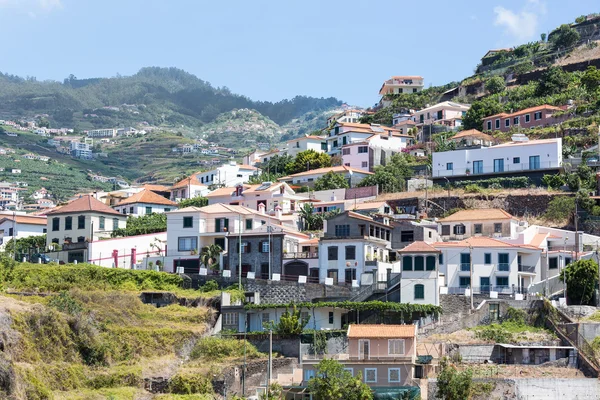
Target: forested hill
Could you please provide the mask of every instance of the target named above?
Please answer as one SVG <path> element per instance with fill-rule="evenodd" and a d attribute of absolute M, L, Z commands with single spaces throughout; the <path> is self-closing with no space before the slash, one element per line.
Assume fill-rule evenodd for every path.
<path fill-rule="evenodd" d="M 0 118 L 17 117 L 32 117 L 38 114 L 48 114 L 48 120 L 53 127 L 73 127 L 80 130 L 138 123 L 144 121 L 151 125 L 164 125 L 197 127 L 214 121 L 218 115 L 236 109 L 254 109 L 278 124 L 283 125 L 310 112 L 321 112 L 338 106 L 342 103 L 335 98 L 316 98 L 304 96 L 297 96 L 290 100 L 283 100 L 275 103 L 254 101 L 244 96 L 231 93 L 226 87 L 217 88 L 191 74 L 176 68 L 145 67 L 134 75 L 108 78 L 78 79 L 72 75 L 62 82 L 50 81 L 38 81 L 34 78 L 26 78 L 0 73 Z"/>

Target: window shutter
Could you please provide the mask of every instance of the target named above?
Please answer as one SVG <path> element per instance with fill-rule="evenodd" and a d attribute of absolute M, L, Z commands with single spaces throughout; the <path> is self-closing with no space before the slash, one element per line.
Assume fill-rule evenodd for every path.
<path fill-rule="evenodd" d="M 249 253 L 251 252 L 251 244 L 249 241 L 247 244 L 246 252 Z"/>
<path fill-rule="evenodd" d="M 259 249 L 258 249 L 260 253 L 263 253 L 263 241 L 260 241 L 259 244 Z"/>

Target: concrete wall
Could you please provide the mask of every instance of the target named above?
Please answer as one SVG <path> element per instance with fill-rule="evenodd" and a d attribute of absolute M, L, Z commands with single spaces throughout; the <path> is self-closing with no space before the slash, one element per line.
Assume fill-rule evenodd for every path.
<path fill-rule="evenodd" d="M 600 399 L 600 382 L 596 379 L 562 379 L 552 378 L 550 379 L 515 379 L 516 398 L 520 400 L 561 400 L 568 399 L 573 400 L 578 399 L 595 400 Z"/>

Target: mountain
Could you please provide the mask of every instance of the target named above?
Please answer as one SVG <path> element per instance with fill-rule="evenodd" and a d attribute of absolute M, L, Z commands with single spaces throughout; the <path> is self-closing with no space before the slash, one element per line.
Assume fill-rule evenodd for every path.
<path fill-rule="evenodd" d="M 284 125 L 309 113 L 320 113 L 342 104 L 335 98 L 316 98 L 305 96 L 297 96 L 292 99 L 275 102 L 254 101 L 242 95 L 234 94 L 225 87 L 217 88 L 191 74 L 176 68 L 148 67 L 131 76 L 118 76 L 110 78 L 78 79 L 72 74 L 62 82 L 50 81 L 38 81 L 34 78 L 26 78 L 0 73 L 0 118 L 32 118 L 43 114 L 52 127 L 72 127 L 78 130 L 136 125 L 143 122 L 153 126 L 166 127 L 179 127 L 183 125 L 194 130 L 215 121 L 222 114 L 238 109 L 248 109 L 255 110 L 278 125 Z"/>

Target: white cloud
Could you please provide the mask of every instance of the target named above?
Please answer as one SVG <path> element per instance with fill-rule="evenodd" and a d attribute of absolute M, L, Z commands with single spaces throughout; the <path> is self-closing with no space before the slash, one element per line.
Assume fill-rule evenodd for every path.
<path fill-rule="evenodd" d="M 494 25 L 504 27 L 505 34 L 519 41 L 526 41 L 534 39 L 537 35 L 539 23 L 539 16 L 546 13 L 546 8 L 545 3 L 541 0 L 527 0 L 522 10 L 518 12 L 513 11 L 497 5 L 494 9 L 495 16 Z"/>

